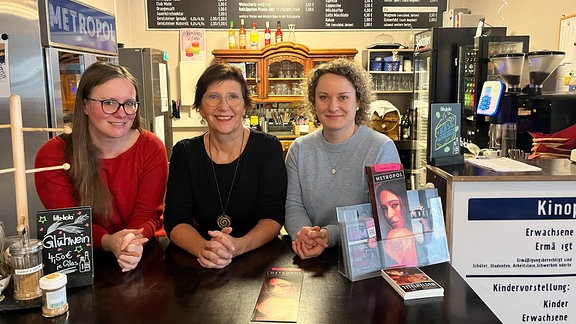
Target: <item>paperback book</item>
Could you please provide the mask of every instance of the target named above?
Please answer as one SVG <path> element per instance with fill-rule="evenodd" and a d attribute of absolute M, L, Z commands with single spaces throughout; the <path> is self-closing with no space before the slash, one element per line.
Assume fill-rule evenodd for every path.
<path fill-rule="evenodd" d="M 302 270 L 298 268 L 273 268 L 267 271 L 252 315 L 251 322 L 281 322 L 296 323 L 298 320 L 298 315 L 303 276 Z"/>
<path fill-rule="evenodd" d="M 383 269 L 406 266 L 422 266 L 449 261 L 447 238 L 441 199 L 436 188 L 416 190 L 407 190 L 402 165 L 393 163 L 366 166 L 366 171 L 373 217 L 375 221 L 377 242 L 378 248 Z"/>
<path fill-rule="evenodd" d="M 365 173 L 366 171 L 370 199 L 372 206 L 372 213 L 375 220 L 377 239 L 381 240 L 387 237 L 390 226 L 385 214 L 387 210 L 382 208 L 380 202 L 381 198 L 385 193 L 381 192 L 385 190 L 396 193 L 396 196 L 405 197 L 407 191 L 405 181 L 405 177 L 402 164 L 398 163 L 387 163 L 368 166 L 365 166 Z"/>
<path fill-rule="evenodd" d="M 406 184 L 402 165 L 397 163 L 381 164 L 365 167 L 367 178 L 373 214 L 375 220 L 378 243 L 382 264 L 382 268 L 386 268 L 404 266 L 414 266 L 418 265 L 418 260 L 416 248 L 416 241 L 412 228 L 408 204 Z"/>
<path fill-rule="evenodd" d="M 382 276 L 400 295 L 405 300 L 432 297 L 440 297 L 444 295 L 444 288 L 436 282 L 419 268 L 417 267 L 401 267 L 399 268 L 382 269 L 381 272 Z"/>

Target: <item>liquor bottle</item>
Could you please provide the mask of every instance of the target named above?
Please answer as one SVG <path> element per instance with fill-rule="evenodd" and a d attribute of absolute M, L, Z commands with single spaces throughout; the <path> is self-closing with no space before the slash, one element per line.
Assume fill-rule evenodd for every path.
<path fill-rule="evenodd" d="M 228 34 L 228 41 L 229 49 L 235 49 L 236 47 L 236 38 L 233 21 L 230 21 L 230 28 Z"/>
<path fill-rule="evenodd" d="M 401 138 L 405 140 L 410 139 L 411 133 L 411 127 L 412 125 L 410 116 L 410 112 L 409 110 L 404 114 L 402 115 L 401 120 Z"/>
<path fill-rule="evenodd" d="M 258 32 L 256 28 L 256 23 L 254 22 L 253 21 L 252 28 L 250 35 L 250 44 L 252 49 L 258 49 L 259 45 L 259 37 Z"/>
<path fill-rule="evenodd" d="M 244 19 L 241 19 L 241 25 L 239 31 L 239 48 L 242 49 L 246 49 L 247 36 L 244 24 Z"/>
<path fill-rule="evenodd" d="M 265 45 L 270 45 L 271 43 L 271 31 L 269 27 L 269 21 L 266 21 L 266 26 L 264 32 L 264 39 Z"/>
<path fill-rule="evenodd" d="M 277 21 L 277 28 L 275 34 L 275 39 L 276 43 L 279 43 L 283 41 L 283 33 L 281 29 L 281 25 L 280 21 Z"/>

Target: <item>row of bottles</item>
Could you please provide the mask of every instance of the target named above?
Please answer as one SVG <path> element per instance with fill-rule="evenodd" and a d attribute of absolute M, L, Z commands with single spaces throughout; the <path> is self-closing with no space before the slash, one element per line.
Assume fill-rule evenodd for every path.
<path fill-rule="evenodd" d="M 248 37 L 245 27 L 244 19 L 241 19 L 240 26 L 238 33 L 238 45 L 236 42 L 236 31 L 234 28 L 234 22 L 230 20 L 230 28 L 228 32 L 228 49 L 247 49 L 249 45 L 250 49 L 259 49 L 259 33 L 256 27 L 256 23 L 252 22 L 252 28 Z M 271 44 L 272 38 L 269 21 L 266 21 L 266 26 L 264 30 L 264 46 Z M 277 26 L 274 37 L 276 43 L 283 42 L 283 32 L 281 26 L 281 22 L 277 20 Z M 293 35 L 293 27 L 291 27 L 291 32 Z M 296 41 L 294 36 L 292 41 Z"/>

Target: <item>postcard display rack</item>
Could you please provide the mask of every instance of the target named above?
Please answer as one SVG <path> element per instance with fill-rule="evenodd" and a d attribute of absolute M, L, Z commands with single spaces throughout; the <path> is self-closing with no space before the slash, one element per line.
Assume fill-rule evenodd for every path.
<path fill-rule="evenodd" d="M 338 207 L 336 211 L 340 233 L 339 272 L 352 281 L 362 280 L 380 275 L 380 270 L 385 269 L 409 266 L 423 266 L 450 261 L 444 217 L 441 198 L 438 194 L 437 188 L 430 188 L 414 190 L 406 190 L 402 164 L 396 166 L 378 165 L 367 167 L 368 179 L 380 179 L 375 182 L 368 180 L 368 185 L 371 190 L 369 203 Z M 396 202 L 400 207 L 395 213 L 401 211 L 404 221 L 402 227 L 399 223 L 392 228 L 387 228 L 386 215 L 382 214 L 382 207 L 378 207 L 380 199 L 376 198 L 377 187 L 383 192 L 394 193 Z M 389 169 L 377 169 L 381 166 Z"/>
<path fill-rule="evenodd" d="M 0 128 L 11 128 L 12 151 L 13 157 L 13 168 L 0 169 L 0 174 L 14 172 L 16 207 L 17 229 L 20 239 L 8 248 L 12 251 L 22 251 L 13 256 L 11 262 L 14 268 L 13 272 L 14 288 L 15 292 L 14 299 L 9 298 L 0 304 L 0 310 L 5 310 L 34 307 L 38 299 L 40 290 L 38 281 L 29 279 L 40 278 L 42 272 L 41 249 L 41 243 L 29 237 L 29 227 L 26 174 L 45 171 L 62 169 L 67 170 L 71 167 L 68 163 L 58 166 L 39 168 L 26 170 L 25 163 L 23 131 L 58 132 L 71 133 L 71 128 L 41 128 L 23 127 L 22 118 L 21 100 L 19 95 L 11 95 L 9 100 L 10 104 L 10 124 L 1 124 Z M 32 268 L 38 270 L 36 275 L 31 278 L 28 278 L 36 272 L 29 273 Z M 21 276 L 18 270 L 23 270 Z"/>

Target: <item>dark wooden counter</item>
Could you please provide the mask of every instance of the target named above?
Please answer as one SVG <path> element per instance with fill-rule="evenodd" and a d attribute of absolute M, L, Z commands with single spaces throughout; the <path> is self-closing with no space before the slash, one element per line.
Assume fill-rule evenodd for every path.
<path fill-rule="evenodd" d="M 127 273 L 120 272 L 115 260 L 110 254 L 95 253 L 95 284 L 91 286 L 68 289 L 68 300 L 70 307 L 69 315 L 50 320 L 43 318 L 40 308 L 5 312 L 0 315 L 1 323 L 42 323 L 46 322 L 95 323 L 249 323 L 266 270 L 272 267 L 302 267 L 305 271 L 300 304 L 299 323 L 465 323 L 501 323 L 492 312 L 448 263 L 424 267 L 425 271 L 445 288 L 445 297 L 424 299 L 404 302 L 394 290 L 380 277 L 365 280 L 352 283 L 337 271 L 337 249 L 330 249 L 319 258 L 302 261 L 291 251 L 288 237 L 276 240 L 257 250 L 239 257 L 227 268 L 222 270 L 204 269 L 198 265 L 196 258 L 172 245 L 165 238 L 151 241 L 145 250 L 145 256 L 137 269 Z"/>

